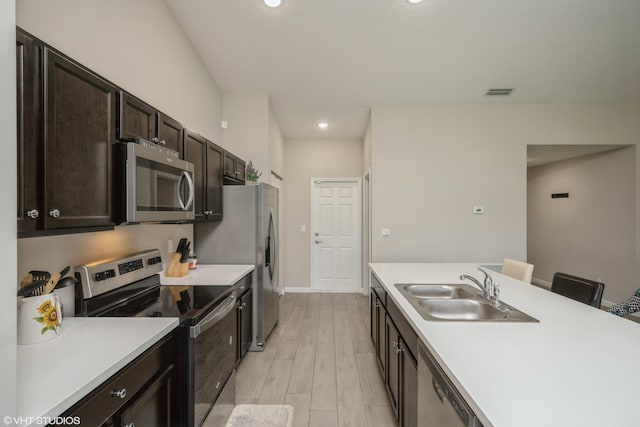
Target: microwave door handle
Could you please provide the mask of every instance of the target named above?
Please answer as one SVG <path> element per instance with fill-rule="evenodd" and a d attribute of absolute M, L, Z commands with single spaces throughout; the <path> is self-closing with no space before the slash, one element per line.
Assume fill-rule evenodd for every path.
<path fill-rule="evenodd" d="M 185 211 L 189 209 L 193 201 L 193 197 L 194 189 L 193 181 L 188 172 L 187 171 L 183 171 L 179 179 L 178 183 L 178 201 L 182 210 Z M 189 195 L 186 205 L 182 198 L 181 192 L 179 190 L 182 186 L 183 179 L 186 179 L 188 184 L 189 190 Z"/>

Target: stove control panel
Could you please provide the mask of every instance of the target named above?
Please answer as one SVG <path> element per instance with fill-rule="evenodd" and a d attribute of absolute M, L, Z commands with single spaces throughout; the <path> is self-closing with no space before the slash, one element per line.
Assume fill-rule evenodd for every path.
<path fill-rule="evenodd" d="M 76 277 L 80 280 L 82 287 L 83 298 L 88 299 L 151 276 L 162 271 L 162 259 L 159 249 L 152 249 L 120 257 L 109 259 L 75 267 L 75 271 Z"/>

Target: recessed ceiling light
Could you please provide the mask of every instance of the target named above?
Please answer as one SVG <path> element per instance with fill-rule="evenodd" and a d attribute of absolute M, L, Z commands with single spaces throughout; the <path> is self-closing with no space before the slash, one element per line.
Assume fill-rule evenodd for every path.
<path fill-rule="evenodd" d="M 422 0 L 408 0 L 409 2 L 414 4 L 422 2 Z"/>
<path fill-rule="evenodd" d="M 281 4 L 281 0 L 263 0 L 266 6 L 273 8 L 279 7 Z"/>
<path fill-rule="evenodd" d="M 317 126 L 322 129 L 324 129 L 328 128 L 329 124 L 327 122 L 321 121 L 322 122 L 318 122 Z"/>

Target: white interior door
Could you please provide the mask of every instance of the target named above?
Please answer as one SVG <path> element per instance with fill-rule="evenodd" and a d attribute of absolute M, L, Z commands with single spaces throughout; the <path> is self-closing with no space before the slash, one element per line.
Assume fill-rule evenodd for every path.
<path fill-rule="evenodd" d="M 360 181 L 357 177 L 353 179 L 335 180 L 316 179 L 312 181 L 312 284 L 314 290 L 323 291 L 356 292 L 360 287 L 360 250 L 361 246 L 360 233 L 361 228 L 360 201 Z"/>

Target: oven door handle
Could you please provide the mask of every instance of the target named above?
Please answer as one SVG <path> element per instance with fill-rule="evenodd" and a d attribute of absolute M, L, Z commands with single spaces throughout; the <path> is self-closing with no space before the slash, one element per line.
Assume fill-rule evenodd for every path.
<path fill-rule="evenodd" d="M 190 338 L 195 339 L 202 333 L 214 326 L 234 309 L 236 298 L 237 300 L 237 295 L 236 291 L 232 291 L 232 293 L 220 304 L 215 308 L 201 321 L 197 324 L 190 327 Z"/>

